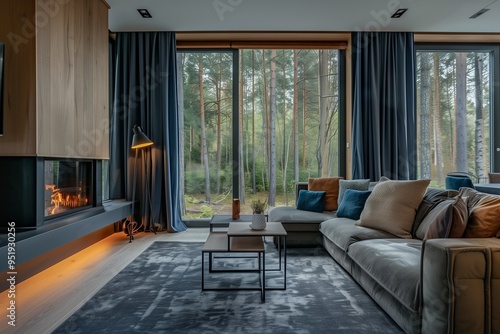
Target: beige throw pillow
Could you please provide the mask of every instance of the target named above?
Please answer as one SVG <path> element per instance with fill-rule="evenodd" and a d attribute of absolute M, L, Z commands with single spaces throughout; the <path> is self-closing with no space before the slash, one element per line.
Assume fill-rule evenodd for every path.
<path fill-rule="evenodd" d="M 389 180 L 377 184 L 368 198 L 359 220 L 355 223 L 361 226 L 373 228 L 387 232 L 402 238 L 413 238 L 411 234 L 416 212 L 424 196 L 427 187 L 428 187 L 430 180 L 398 181 Z"/>

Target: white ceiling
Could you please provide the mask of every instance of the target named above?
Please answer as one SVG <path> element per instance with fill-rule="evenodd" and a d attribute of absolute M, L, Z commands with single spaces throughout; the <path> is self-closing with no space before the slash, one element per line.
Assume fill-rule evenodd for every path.
<path fill-rule="evenodd" d="M 109 28 L 112 32 L 125 31 L 176 31 L 180 32 L 197 31 L 403 31 L 426 32 L 500 32 L 500 1 L 496 0 L 106 0 L 111 7 L 109 14 Z M 408 8 L 406 14 L 397 20 L 388 17 L 398 8 Z M 142 18 L 136 10 L 145 7 L 153 16 L 149 19 Z M 468 18 L 484 7 L 491 9 L 476 19 Z"/>

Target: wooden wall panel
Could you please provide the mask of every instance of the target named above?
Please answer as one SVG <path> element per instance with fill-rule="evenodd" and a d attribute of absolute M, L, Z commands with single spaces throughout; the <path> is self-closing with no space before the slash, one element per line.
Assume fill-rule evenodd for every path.
<path fill-rule="evenodd" d="M 0 0 L 0 40 L 5 43 L 5 64 L 4 117 L 4 136 L 0 137 L 0 156 L 29 156 L 36 154 L 36 76 L 35 67 L 36 47 L 35 32 L 33 28 L 35 9 L 34 0 Z"/>
<path fill-rule="evenodd" d="M 38 155 L 57 157 L 76 157 L 105 159 L 109 158 L 109 144 L 107 124 L 102 124 L 103 120 L 107 121 L 109 116 L 108 99 L 108 8 L 101 0 L 75 0 L 63 5 L 51 18 L 50 23 L 39 28 L 37 40 L 38 104 Z M 37 0 L 37 11 L 43 11 L 44 0 Z"/>

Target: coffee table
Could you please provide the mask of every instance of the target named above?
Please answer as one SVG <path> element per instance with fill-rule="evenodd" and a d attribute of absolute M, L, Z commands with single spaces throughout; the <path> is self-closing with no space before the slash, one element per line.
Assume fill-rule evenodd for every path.
<path fill-rule="evenodd" d="M 212 232 L 203 246 L 202 251 L 202 291 L 209 290 L 256 290 L 261 291 L 261 300 L 265 301 L 265 255 L 262 237 L 256 236 L 244 238 L 236 238 L 229 243 L 228 240 L 227 234 L 222 232 Z M 208 254 L 209 260 L 209 273 L 220 273 L 235 272 L 242 273 L 255 272 L 259 274 L 259 287 L 242 287 L 236 288 L 224 287 L 226 288 L 217 287 L 207 288 L 205 285 L 205 255 Z M 250 269 L 228 270 L 218 269 L 220 270 L 213 269 L 213 265 L 214 253 L 256 253 L 258 261 L 258 270 Z M 249 258 L 249 256 L 242 255 L 235 256 L 231 256 L 216 257 L 229 259 L 240 258 Z"/>
<path fill-rule="evenodd" d="M 250 221 L 245 222 L 229 222 L 227 233 L 223 232 L 211 232 L 202 249 L 202 290 L 261 290 L 261 299 L 265 302 L 265 290 L 286 290 L 286 239 L 287 233 L 280 222 L 268 222 L 265 230 L 252 230 L 250 227 Z M 208 254 L 209 260 L 209 272 L 259 272 L 259 276 L 260 284 L 259 288 L 205 288 L 205 255 Z M 235 253 L 233 252 L 246 253 L 256 253 L 258 260 L 258 270 L 214 270 L 213 265 L 214 253 Z M 277 268 L 266 268 L 264 237 L 278 237 L 278 255 L 279 259 Z M 283 286 L 266 286 L 266 271 L 278 271 L 283 273 Z M 232 256 L 219 256 L 216 258 L 236 258 L 231 254 Z M 249 257 L 241 255 L 242 258 Z"/>

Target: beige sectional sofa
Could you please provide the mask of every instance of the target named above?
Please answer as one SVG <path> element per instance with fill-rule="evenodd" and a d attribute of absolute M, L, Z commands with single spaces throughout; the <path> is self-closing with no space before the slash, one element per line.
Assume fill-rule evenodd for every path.
<path fill-rule="evenodd" d="M 328 252 L 366 291 L 395 322 L 407 333 L 500 333 L 500 197 L 465 189 L 459 193 L 428 189 L 425 196 L 414 213 L 410 235 L 398 236 L 381 228 L 362 226 L 363 214 L 359 220 L 335 217 L 335 213 L 327 212 L 325 221 L 317 223 L 318 215 L 310 223 L 319 226 L 319 241 Z M 482 235 L 476 222 L 484 225 L 485 219 L 490 221 L 485 233 L 489 237 L 448 237 L 453 233 L 467 236 Z M 307 226 L 307 214 L 301 213 L 301 221 L 283 222 L 289 226 Z M 454 225 L 443 230 L 443 221 Z M 300 231 L 292 231 L 296 239 L 300 239 Z M 436 234 L 445 233 L 446 238 L 435 238 Z M 391 204 L 383 210 L 391 211 Z M 491 231 L 499 226 L 494 236 Z M 390 230 L 393 222 L 387 222 Z M 458 233 L 457 226 L 463 228 Z M 309 236 L 306 241 L 314 241 Z M 407 194 L 400 197 L 412 196 Z"/>

